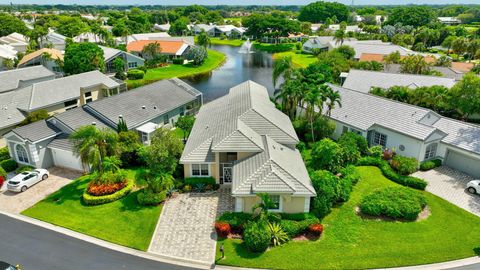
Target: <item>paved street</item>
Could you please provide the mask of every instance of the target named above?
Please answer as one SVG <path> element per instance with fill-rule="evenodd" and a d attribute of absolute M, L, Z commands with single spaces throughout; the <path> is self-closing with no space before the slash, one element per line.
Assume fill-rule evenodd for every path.
<path fill-rule="evenodd" d="M 0 261 L 6 261 L 12 264 L 20 264 L 24 270 L 97 270 L 141 269 L 146 270 L 154 269 L 159 270 L 179 270 L 194 269 L 186 267 L 173 265 L 150 260 L 127 254 L 115 251 L 80 240 L 46 229 L 24 222 L 0 214 Z"/>
<path fill-rule="evenodd" d="M 180 194 L 178 197 L 168 200 L 165 205 L 150 246 L 149 252 L 167 256 L 204 262 L 213 265 L 216 245 L 216 234 L 213 225 L 216 217 L 225 211 L 233 211 L 233 199 L 230 195 L 230 188 L 226 187 L 221 187 L 216 193 L 192 193 Z"/>
<path fill-rule="evenodd" d="M 480 217 L 480 195 L 476 194 L 471 194 L 466 191 L 466 184 L 474 178 L 464 173 L 457 171 L 445 166 L 442 166 L 425 172 L 419 171 L 412 175 L 426 180 L 428 183 L 426 190 Z"/>

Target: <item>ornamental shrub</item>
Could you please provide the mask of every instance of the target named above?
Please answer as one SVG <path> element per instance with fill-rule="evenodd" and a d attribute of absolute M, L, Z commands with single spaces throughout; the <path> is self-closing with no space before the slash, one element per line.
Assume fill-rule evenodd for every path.
<path fill-rule="evenodd" d="M 216 223 L 215 221 L 215 228 L 217 232 L 218 235 L 222 237 L 226 237 L 230 234 L 231 230 L 231 228 L 230 224 L 221 221 L 217 221 Z"/>
<path fill-rule="evenodd" d="M 3 177 L 4 181 L 7 177 L 7 173 L 1 166 L 0 169 L 0 177 Z"/>
<path fill-rule="evenodd" d="M 19 167 L 15 170 L 16 175 L 17 174 L 18 174 L 22 172 L 34 170 L 32 169 L 36 169 L 32 166 L 28 165 L 23 165 Z"/>
<path fill-rule="evenodd" d="M 412 157 L 408 157 L 397 155 L 395 156 L 394 156 L 390 163 L 392 167 L 393 168 L 399 173 L 402 175 L 408 175 L 414 173 L 418 168 L 418 160 Z"/>
<path fill-rule="evenodd" d="M 293 238 L 300 235 L 306 231 L 310 225 L 314 224 L 319 222 L 319 218 L 313 217 L 311 218 L 300 221 L 282 219 L 280 222 L 280 225 L 290 238 Z"/>
<path fill-rule="evenodd" d="M 127 185 L 127 181 L 123 181 L 125 182 L 111 183 L 98 183 L 92 182 L 88 185 L 87 189 L 87 193 L 93 196 L 102 196 L 112 194 L 122 189 Z"/>
<path fill-rule="evenodd" d="M 216 180 L 212 177 L 190 177 L 185 179 L 185 184 L 187 185 L 196 186 L 197 184 L 212 185 L 212 186 L 216 184 Z"/>
<path fill-rule="evenodd" d="M 311 163 L 314 169 L 327 170 L 335 173 L 343 167 L 343 154 L 342 147 L 338 144 L 330 139 L 326 138 L 314 144 L 312 148 L 311 157 Z"/>
<path fill-rule="evenodd" d="M 145 188 L 137 194 L 137 200 L 139 204 L 144 205 L 157 205 L 161 203 L 166 200 L 167 195 L 167 191 L 163 191 L 156 193 L 152 191 L 152 190 L 148 188 Z"/>
<path fill-rule="evenodd" d="M 11 172 L 15 170 L 18 166 L 17 162 L 15 160 L 11 159 L 7 159 L 0 162 L 0 166 L 7 172 Z"/>
<path fill-rule="evenodd" d="M 267 249 L 269 245 L 271 240 L 271 236 L 268 229 L 266 222 L 250 222 L 246 224 L 243 236 L 244 242 L 247 248 L 248 249 L 253 252 L 263 252 Z"/>
<path fill-rule="evenodd" d="M 280 213 L 281 220 L 282 219 L 286 220 L 301 221 L 311 219 L 316 219 L 316 218 L 313 214 L 309 213 L 305 213 L 301 212 L 303 213 Z"/>
<path fill-rule="evenodd" d="M 1 175 L 0 176 L 0 189 L 2 187 L 4 182 L 5 182 L 5 178 L 7 178 Z"/>
<path fill-rule="evenodd" d="M 253 219 L 252 214 L 248 213 L 240 212 L 226 212 L 220 216 L 216 221 L 228 223 L 231 227 L 233 229 L 238 229 L 242 230 L 247 222 Z"/>
<path fill-rule="evenodd" d="M 439 159 L 433 159 L 435 160 L 430 160 L 422 162 L 420 165 L 420 170 L 423 171 L 427 171 L 440 166 L 442 165 L 442 161 Z"/>
<path fill-rule="evenodd" d="M 2 147 L 4 148 L 0 148 L 0 162 L 5 160 L 10 159 L 10 155 L 7 147 Z"/>
<path fill-rule="evenodd" d="M 363 136 L 353 132 L 346 132 L 340 137 L 338 143 L 342 145 L 353 145 L 357 148 L 361 155 L 367 155 L 369 150 L 367 141 Z"/>
<path fill-rule="evenodd" d="M 183 65 L 184 63 L 184 59 L 182 58 L 175 58 L 172 60 L 173 64 L 179 65 Z"/>
<path fill-rule="evenodd" d="M 142 70 L 136 69 L 130 69 L 132 70 L 128 70 L 127 74 L 127 78 L 131 80 L 136 80 L 143 79 L 143 78 L 145 74 Z"/>
<path fill-rule="evenodd" d="M 319 223 L 317 223 L 310 225 L 308 228 L 309 232 L 313 234 L 318 236 L 323 233 L 324 229 L 324 227 L 323 225 Z"/>
<path fill-rule="evenodd" d="M 396 219 L 415 220 L 426 205 L 425 197 L 420 192 L 404 187 L 390 187 L 377 190 L 363 197 L 360 205 L 360 209 L 362 213 L 373 216 L 385 216 Z"/>
<path fill-rule="evenodd" d="M 82 198 L 83 196 L 83 202 L 88 205 L 97 205 L 109 203 L 120 199 L 129 194 L 133 188 L 134 184 L 135 183 L 131 180 L 127 180 L 128 184 L 122 189 L 112 194 L 101 196 L 94 196 L 87 193 L 87 191 L 84 192 Z"/>
<path fill-rule="evenodd" d="M 368 151 L 368 155 L 375 158 L 382 158 L 383 152 L 383 150 L 381 146 L 377 145 L 375 146 L 370 147 Z"/>

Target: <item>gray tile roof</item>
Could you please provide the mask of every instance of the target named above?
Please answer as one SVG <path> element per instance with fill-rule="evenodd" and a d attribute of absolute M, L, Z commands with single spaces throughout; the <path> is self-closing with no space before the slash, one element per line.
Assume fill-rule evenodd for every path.
<path fill-rule="evenodd" d="M 118 95 L 103 99 L 87 104 L 84 108 L 91 113 L 97 114 L 105 119 L 110 124 L 115 126 L 117 122 L 121 114 L 129 129 L 133 128 L 143 123 L 163 114 L 197 99 L 202 93 L 182 81 L 178 79 L 169 79 L 160 81 L 138 88 L 129 91 Z"/>
<path fill-rule="evenodd" d="M 18 88 L 28 86 L 24 83 L 23 85 L 21 82 L 27 82 L 31 80 L 42 80 L 53 79 L 55 75 L 54 73 L 43 66 L 39 65 L 41 66 L 36 66 L 0 72 L 0 93 L 13 90 Z"/>
<path fill-rule="evenodd" d="M 43 139 L 57 135 L 62 132 L 52 124 L 45 120 L 41 120 L 30 124 L 25 126 L 19 127 L 11 130 L 16 134 L 22 138 L 31 142 L 35 142 Z"/>
<path fill-rule="evenodd" d="M 23 107 L 27 105 L 30 99 L 31 91 L 27 88 L 17 90 L 1 93 L 0 94 L 0 129 L 12 126 L 17 124 L 25 118 L 25 114 L 17 107 Z"/>
<path fill-rule="evenodd" d="M 370 54 L 376 54 L 387 55 L 394 52 L 398 51 L 402 56 L 410 54 L 417 54 L 417 53 L 404 47 L 390 43 L 382 42 L 378 40 L 367 40 L 365 41 L 345 41 L 341 44 L 335 41 L 332 41 L 329 43 L 331 47 L 335 48 L 341 45 L 347 45 L 351 47 L 355 50 L 355 54 L 354 58 L 358 59 L 363 53 Z"/>
<path fill-rule="evenodd" d="M 47 146 L 47 147 L 57 149 L 69 151 L 71 151 L 74 149 L 74 145 L 73 144 L 69 139 L 68 135 L 66 134 L 61 134 L 51 141 Z"/>
<path fill-rule="evenodd" d="M 59 121 L 68 127 L 73 131 L 83 126 L 92 125 L 95 121 L 95 125 L 99 128 L 111 128 L 105 123 L 101 120 L 93 115 L 87 112 L 84 107 L 79 107 L 53 116 L 51 120 L 57 120 Z"/>
<path fill-rule="evenodd" d="M 430 113 L 435 113 L 430 110 L 364 93 L 342 87 L 331 85 L 332 88 L 340 93 L 341 97 L 342 107 L 337 107 L 332 111 L 331 118 L 363 130 L 367 130 L 374 125 L 379 125 L 424 141 L 428 136 L 434 132 L 439 132 L 443 137 L 441 141 L 448 144 L 480 155 L 480 126 L 455 120 L 440 116 L 438 120 L 430 126 L 419 122 L 425 116 Z"/>
<path fill-rule="evenodd" d="M 184 162 L 209 162 L 213 161 L 213 155 L 212 151 L 253 152 L 258 152 L 263 151 L 263 144 L 260 137 L 262 135 L 268 135 L 277 142 L 288 145 L 294 145 L 298 142 L 298 138 L 288 117 L 284 114 L 275 108 L 274 104 L 270 100 L 266 88 L 252 81 L 247 81 L 230 89 L 229 94 L 224 96 L 205 105 L 201 108 L 191 134 L 187 142 L 181 160 Z"/>
<path fill-rule="evenodd" d="M 455 84 L 455 79 L 435 76 L 430 76 L 411 74 L 407 74 L 399 73 L 401 74 L 362 70 L 353 70 L 355 69 L 349 71 L 348 75 L 343 85 L 344 87 L 366 93 L 370 91 L 372 87 L 379 87 L 387 89 L 393 86 L 406 86 L 412 88 L 427 86 L 441 85 L 450 88 Z"/>
<path fill-rule="evenodd" d="M 457 71 L 449 67 L 432 66 L 431 69 L 438 71 L 442 73 L 442 77 L 445 77 L 454 79 L 457 81 L 462 79 L 464 74 L 463 72 Z M 393 73 L 401 73 L 401 65 L 399 64 L 391 64 L 389 65 L 385 65 L 384 72 Z"/>
<path fill-rule="evenodd" d="M 100 85 L 107 88 L 119 87 L 119 83 L 105 75 L 99 71 L 92 71 L 70 76 L 44 82 L 36 83 L 28 87 L 32 92 L 29 104 L 25 107 L 20 108 L 23 110 L 28 111 L 38 110 L 45 107 L 71 100 L 80 98 L 81 88 L 85 88 Z"/>
<path fill-rule="evenodd" d="M 315 196 L 316 194 L 300 154 L 298 150 L 289 148 L 277 143 L 272 139 L 264 135 L 262 138 L 265 150 L 248 158 L 234 162 L 232 174 L 233 178 L 232 187 L 232 195 L 247 195 L 265 192 L 272 193 L 284 193 L 296 195 L 302 195 Z"/>

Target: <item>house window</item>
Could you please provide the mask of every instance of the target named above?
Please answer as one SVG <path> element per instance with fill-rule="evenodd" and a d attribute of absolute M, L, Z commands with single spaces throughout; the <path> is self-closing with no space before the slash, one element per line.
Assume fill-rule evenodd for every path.
<path fill-rule="evenodd" d="M 184 116 L 185 112 L 185 108 L 183 107 L 181 107 L 180 110 L 180 116 Z"/>
<path fill-rule="evenodd" d="M 22 145 L 18 144 L 17 144 L 15 148 L 16 153 L 18 161 L 21 162 L 25 163 L 29 163 L 28 155 L 26 150 Z"/>
<path fill-rule="evenodd" d="M 348 132 L 348 127 L 347 126 L 343 126 L 342 133 L 343 134 Z"/>
<path fill-rule="evenodd" d="M 424 158 L 425 160 L 434 158 L 435 156 L 436 158 L 437 144 L 438 143 L 432 143 L 426 147 L 425 156 Z"/>
<path fill-rule="evenodd" d="M 375 131 L 372 140 L 372 144 L 375 145 L 380 145 L 384 147 L 386 147 L 387 135 L 380 133 Z"/>
<path fill-rule="evenodd" d="M 273 204 L 269 210 L 274 211 L 281 211 L 281 200 L 280 195 L 269 195 L 269 197 Z"/>
<path fill-rule="evenodd" d="M 169 116 L 170 115 L 166 114 L 164 116 L 164 125 L 168 124 L 169 122 Z"/>
<path fill-rule="evenodd" d="M 93 101 L 92 93 L 90 92 L 88 92 L 84 94 L 86 104 L 87 103 L 89 103 Z"/>
<path fill-rule="evenodd" d="M 77 108 L 77 100 L 70 100 L 72 101 L 68 101 L 64 103 L 65 108 L 67 111 L 72 109 Z"/>
<path fill-rule="evenodd" d="M 136 68 L 137 66 L 137 62 L 128 62 L 128 68 Z"/>
<path fill-rule="evenodd" d="M 192 172 L 191 173 L 192 176 L 201 177 L 210 176 L 209 165 L 207 164 L 192 164 L 191 167 Z"/>
<path fill-rule="evenodd" d="M 352 128 L 350 128 L 350 132 L 352 132 L 359 135 L 362 135 L 362 132 L 359 130 Z"/>

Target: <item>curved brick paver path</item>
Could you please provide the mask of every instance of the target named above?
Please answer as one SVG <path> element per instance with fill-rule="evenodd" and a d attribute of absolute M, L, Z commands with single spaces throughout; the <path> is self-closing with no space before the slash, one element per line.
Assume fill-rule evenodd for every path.
<path fill-rule="evenodd" d="M 206 263 L 213 264 L 215 259 L 216 235 L 213 225 L 216 218 L 224 212 L 233 210 L 234 203 L 229 187 L 222 187 L 214 193 L 191 193 L 181 194 L 176 197 L 167 201 L 164 207 L 158 224 L 154 234 L 148 251 L 160 255 L 181 259 L 197 261 Z"/>
<path fill-rule="evenodd" d="M 426 190 L 480 217 L 480 195 L 476 194 L 475 195 L 471 194 L 466 191 L 466 184 L 473 179 L 471 176 L 461 172 L 445 166 L 442 166 L 425 172 L 419 171 L 412 175 L 426 180 L 428 183 Z"/>

